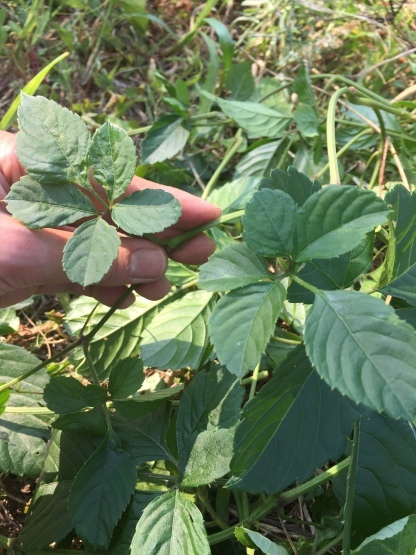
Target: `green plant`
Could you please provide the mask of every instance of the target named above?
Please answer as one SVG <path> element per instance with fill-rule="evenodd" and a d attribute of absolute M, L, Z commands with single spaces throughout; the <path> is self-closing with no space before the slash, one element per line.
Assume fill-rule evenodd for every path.
<path fill-rule="evenodd" d="M 83 541 L 85 554 L 144 552 L 156 555 L 164 552 L 193 554 L 241 552 L 288 553 L 290 546 L 284 539 L 277 545 L 253 530 L 270 511 L 282 512 L 300 496 L 313 497 L 312 513 L 317 536 L 297 546 L 301 553 L 324 553 L 341 544 L 344 554 L 364 555 L 400 544 L 403 555 L 414 551 L 415 453 L 416 344 L 413 241 L 416 214 L 415 195 L 397 183 L 382 200 L 371 190 L 347 185 L 323 186 L 292 167 L 287 172 L 276 168 L 256 186 L 238 185 L 212 190 L 220 172 L 212 178 L 204 196 L 228 201 L 227 207 L 246 206 L 207 225 L 223 245 L 199 271 L 173 263 L 167 272 L 175 287 L 165 299 L 155 302 L 139 299 L 128 310 L 116 311 L 128 292 L 110 310 L 84 298 L 74 301 L 66 320 L 69 333 L 78 338 L 44 363 L 21 348 L 0 344 L 3 432 L 8 437 L 0 446 L 4 470 L 40 478 L 23 533 L 16 541 L 4 537 L 2 546 L 26 553 L 68 552 L 74 534 Z M 135 170 L 135 151 L 126 131 L 106 122 L 91 138 L 80 118 L 47 99 L 24 97 L 19 113 L 18 155 L 29 172 L 5 197 L 10 212 L 31 227 L 61 226 L 87 217 L 69 243 L 63 261 L 71 279 L 83 285 L 99 281 L 111 264 L 117 243 L 115 226 L 135 235 L 152 234 L 175 222 L 180 213 L 172 196 L 153 191 L 120 199 Z M 284 110 L 274 116 L 248 102 L 245 113 L 237 110 L 244 103 L 215 99 L 224 113 L 253 134 L 261 117 L 282 131 L 291 118 Z M 50 364 L 70 352 L 74 371 L 54 367 Z M 334 105 L 328 115 L 328 141 L 333 140 Z M 157 368 L 166 378 L 154 381 L 144 369 Z M 330 155 L 331 175 L 338 175 L 335 147 Z M 228 150 L 235 153 L 243 140 L 241 130 Z M 194 230 L 169 242 L 176 246 L 200 230 Z M 90 185 L 89 167 L 106 195 Z M 239 516 L 233 521 L 229 509 L 231 495 Z M 380 529 L 394 522 L 388 538 Z M 84 247 L 96 255 L 92 266 Z M 91 233 L 92 226 L 100 226 L 100 234 Z M 44 443 L 53 429 L 46 453 Z M 97 209 L 84 192 L 96 199 Z"/>

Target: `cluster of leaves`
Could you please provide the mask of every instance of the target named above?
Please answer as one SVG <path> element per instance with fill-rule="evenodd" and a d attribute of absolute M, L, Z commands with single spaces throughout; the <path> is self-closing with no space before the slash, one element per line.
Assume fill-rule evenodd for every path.
<path fill-rule="evenodd" d="M 85 286 L 99 282 L 108 271 L 118 252 L 121 242 L 116 229 L 139 236 L 160 231 L 176 222 L 181 214 L 180 204 L 172 195 L 162 190 L 144 189 L 123 197 L 135 173 L 136 159 L 134 143 L 124 130 L 107 122 L 91 137 L 86 125 L 79 116 L 45 98 L 23 95 L 19 113 L 20 130 L 17 136 L 17 154 L 27 173 L 6 197 L 9 211 L 31 229 L 69 225 L 86 217 L 66 245 L 63 258 L 63 266 L 70 280 Z M 94 178 L 101 186 L 106 196 L 96 193 L 90 181 L 90 170 Z M 97 209 L 85 192 L 95 198 L 101 209 Z"/>
<path fill-rule="evenodd" d="M 287 172 L 277 169 L 261 181 L 244 208 L 242 242 L 230 239 L 199 271 L 199 290 L 194 290 L 196 272 L 175 263 L 168 271 L 176 289 L 164 300 L 156 302 L 138 300 L 129 310 L 109 313 L 83 298 L 74 302 L 66 320 L 69 333 L 80 336 L 67 349 L 78 369 L 93 383 L 81 382 L 77 376 L 33 374 L 47 365 L 20 348 L 1 344 L 2 375 L 2 470 L 40 478 L 25 527 L 18 541 L 23 553 L 35 553 L 53 543 L 64 549 L 75 535 L 82 540 L 87 554 L 136 552 L 199 555 L 247 547 L 268 554 L 287 554 L 288 544 L 271 542 L 249 527 L 275 507 L 332 480 L 338 508 L 344 506 L 344 533 L 328 508 L 312 513 L 324 530 L 314 538 L 315 546 L 329 540 L 343 544 L 344 552 L 365 555 L 400 545 L 402 555 L 414 549 L 415 455 L 416 340 L 412 284 L 415 262 L 412 247 L 416 213 L 412 208 L 416 196 L 397 184 L 383 200 L 371 191 L 347 185 L 322 186 L 291 167 Z M 89 142 L 66 125 L 73 114 L 40 97 L 24 99 L 20 114 L 19 154 L 30 175 L 14 185 L 6 200 L 11 213 L 33 227 L 63 225 L 85 216 L 86 192 L 94 192 L 89 183 L 88 166 L 106 193 L 108 214 L 119 224 L 117 199 L 125 190 L 131 171 L 125 134 L 105 123 L 78 156 L 78 145 Z M 375 237 L 387 243 L 387 257 L 370 294 L 359 291 L 362 275 L 371 268 Z M 196 374 L 186 388 L 180 378 L 174 387 L 151 387 L 143 371 L 144 367 Z M 148 207 L 140 199 L 122 227 L 141 231 Z M 43 129 L 49 138 L 50 157 L 46 149 L 28 156 Z M 230 491 L 241 508 L 241 524 L 229 520 Z M 410 304 L 397 310 L 384 302 L 383 295 L 391 295 Z M 249 400 L 242 409 L 244 390 L 241 381 L 251 371 Z M 271 377 L 255 396 L 255 387 L 262 371 Z M 340 461 L 316 479 L 312 475 L 329 461 Z M 72 253 L 85 261 L 83 244 L 75 244 Z M 91 211 L 87 225 L 104 217 Z M 345 455 L 355 426 L 351 458 Z M 208 535 L 204 522 L 221 529 Z M 306 553 L 314 546 L 309 542 L 298 549 Z M 20 390 L 10 391 L 10 385 L 21 381 Z M 229 194 L 225 185 L 216 194 Z M 296 481 L 301 486 L 285 492 Z M 50 427 L 53 433 L 45 452 Z M 179 402 L 171 400 L 183 390 Z M 35 119 L 36 134 L 29 132 Z M 349 467 L 346 481 L 341 473 Z M 378 532 L 388 524 L 392 530 Z M 234 535 L 238 543 L 228 544 Z"/>

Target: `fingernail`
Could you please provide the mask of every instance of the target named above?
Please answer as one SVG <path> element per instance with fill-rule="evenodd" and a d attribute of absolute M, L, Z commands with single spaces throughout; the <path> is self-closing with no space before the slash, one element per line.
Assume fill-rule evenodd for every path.
<path fill-rule="evenodd" d="M 161 277 L 165 273 L 167 265 L 167 259 L 165 254 L 161 250 L 153 248 L 142 248 L 132 252 L 130 259 L 129 274 L 134 282 L 140 282 L 153 281 Z"/>

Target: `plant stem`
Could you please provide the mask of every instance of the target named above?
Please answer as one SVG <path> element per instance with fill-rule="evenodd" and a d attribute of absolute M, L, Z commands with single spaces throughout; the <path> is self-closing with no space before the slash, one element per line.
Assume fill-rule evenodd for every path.
<path fill-rule="evenodd" d="M 8 538 L 4 536 L 0 536 L 0 547 L 3 548 L 8 549 L 13 548 L 13 547 L 16 542 L 16 538 Z"/>
<path fill-rule="evenodd" d="M 46 407 L 32 407 L 6 406 L 3 413 L 18 414 L 22 414 L 43 415 L 52 415 L 55 413 Z"/>
<path fill-rule="evenodd" d="M 308 290 L 318 295 L 321 294 L 320 290 L 308 283 L 303 280 L 296 275 L 294 274 L 290 274 L 291 279 L 301 285 Z"/>
<path fill-rule="evenodd" d="M 349 90 L 348 87 L 343 87 L 335 92 L 332 96 L 329 103 L 327 115 L 327 145 L 329 162 L 330 176 L 330 184 L 341 184 L 340 180 L 337 157 L 336 150 L 335 127 L 335 117 L 336 105 L 339 98 Z"/>
<path fill-rule="evenodd" d="M 253 511 L 248 518 L 241 521 L 229 529 L 210 535 L 208 539 L 210 545 L 214 545 L 232 537 L 234 534 L 235 527 L 243 525 L 251 525 L 258 521 L 269 513 L 278 505 L 283 506 L 296 500 L 299 496 L 304 495 L 317 487 L 326 483 L 349 468 L 351 457 L 347 457 L 346 459 L 317 476 L 295 488 L 283 493 L 279 496 L 271 496 L 261 505 L 255 509 Z"/>
<path fill-rule="evenodd" d="M 249 400 L 251 400 L 255 395 L 259 373 L 260 365 L 260 361 L 259 361 L 254 370 L 252 375 L 251 384 L 249 396 Z"/>
<path fill-rule="evenodd" d="M 242 130 L 240 128 L 235 135 L 235 140 L 225 154 L 223 159 L 209 181 L 202 195 L 202 199 L 206 199 L 211 192 L 215 185 L 222 171 L 227 164 L 234 155 L 243 142 L 242 134 Z"/>
<path fill-rule="evenodd" d="M 101 384 L 89 351 L 89 345 L 84 343 L 83 348 L 84 355 L 90 372 L 93 383 L 99 387 L 101 387 Z M 108 429 L 110 433 L 112 431 L 112 427 L 109 414 L 106 406 L 101 407 L 104 413 Z"/>
<path fill-rule="evenodd" d="M 322 549 L 317 552 L 316 555 L 323 555 L 327 554 L 329 550 L 339 544 L 342 540 L 342 533 L 341 533 L 332 540 Z"/>
<path fill-rule="evenodd" d="M 244 214 L 244 210 L 240 210 L 227 214 L 223 215 L 218 218 L 200 226 L 192 230 L 182 234 L 172 239 L 168 240 L 160 240 L 155 238 L 151 235 L 144 235 L 149 239 L 159 244 L 168 246 L 172 249 L 176 248 L 184 242 L 190 239 L 196 235 L 200 233 L 208 230 L 218 225 L 222 225 L 223 224 L 242 217 Z"/>
<path fill-rule="evenodd" d="M 358 461 L 360 437 L 360 419 L 359 417 L 355 423 L 351 459 L 351 463 L 349 466 L 346 489 L 346 499 L 344 507 L 344 520 L 343 543 L 343 555 L 350 555 L 351 551 L 351 535 L 353 511 L 355 492 L 357 470 L 358 468 Z"/>
<path fill-rule="evenodd" d="M 218 527 L 224 530 L 229 528 L 228 524 L 219 517 L 206 496 L 205 491 L 203 487 L 197 487 L 197 496 L 200 501 Z"/>
<path fill-rule="evenodd" d="M 257 382 L 263 379 L 265 379 L 269 376 L 269 372 L 268 370 L 264 370 L 260 372 L 259 371 L 256 378 L 255 377 L 254 379 L 254 373 L 253 376 L 248 377 L 241 380 L 241 385 L 247 385 L 249 384 L 255 379 Z"/>

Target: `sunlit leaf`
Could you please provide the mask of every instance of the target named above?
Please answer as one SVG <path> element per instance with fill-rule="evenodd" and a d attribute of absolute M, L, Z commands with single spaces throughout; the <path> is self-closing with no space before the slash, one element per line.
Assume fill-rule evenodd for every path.
<path fill-rule="evenodd" d="M 143 370 L 143 363 L 140 359 L 133 357 L 121 360 L 111 368 L 108 385 L 108 390 L 112 397 L 120 398 L 127 397 L 137 392 L 142 384 L 145 377 Z"/>
<path fill-rule="evenodd" d="M 152 164 L 172 158 L 180 152 L 184 147 L 189 136 L 189 132 L 186 122 L 182 117 L 174 115 L 166 115 L 159 118 L 149 131 L 141 146 L 141 153 L 143 164 Z"/>

